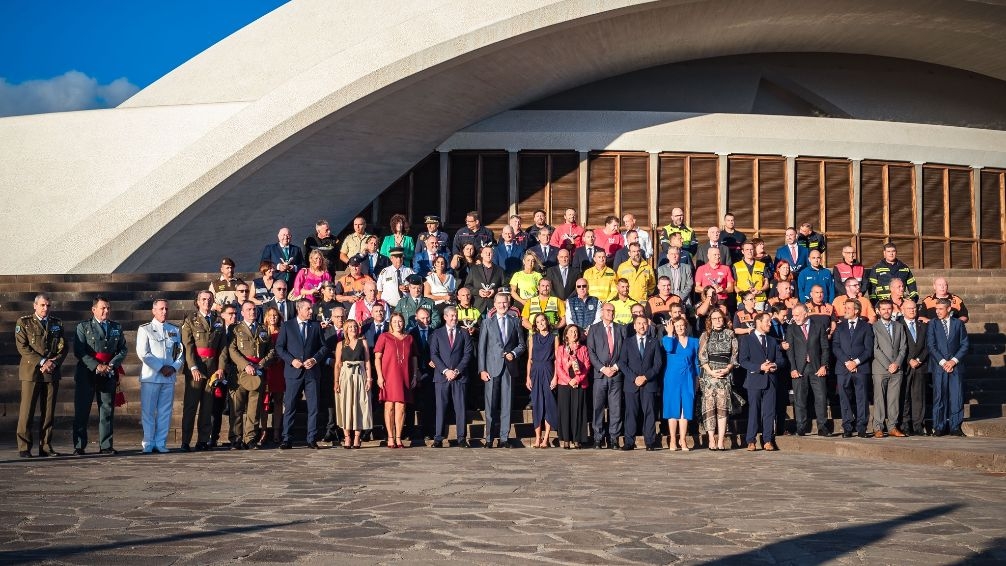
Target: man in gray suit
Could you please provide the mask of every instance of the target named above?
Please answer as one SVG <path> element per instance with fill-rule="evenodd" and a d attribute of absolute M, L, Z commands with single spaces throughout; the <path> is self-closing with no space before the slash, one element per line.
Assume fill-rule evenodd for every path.
<path fill-rule="evenodd" d="M 485 385 L 485 427 L 484 448 L 492 448 L 492 436 L 495 413 L 499 412 L 499 447 L 510 448 L 508 440 L 510 424 L 512 393 L 512 380 L 516 372 L 516 361 L 526 350 L 524 334 L 520 319 L 510 312 L 510 294 L 499 293 L 494 298 L 495 314 L 483 322 L 479 338 L 477 354 L 480 376 Z"/>
<path fill-rule="evenodd" d="M 618 367 L 617 361 L 622 345 L 624 329 L 614 322 L 614 305 L 605 302 L 601 307 L 601 320 L 592 325 L 587 335 L 587 348 L 593 374 L 593 432 L 595 449 L 602 449 L 602 442 L 607 436 L 609 449 L 618 449 L 618 438 L 621 433 L 622 425 L 623 404 L 622 395 L 624 378 Z M 608 410 L 608 428 L 604 427 L 604 410 L 606 406 Z"/>
<path fill-rule="evenodd" d="M 872 363 L 872 371 L 874 379 L 874 438 L 884 438 L 885 419 L 890 436 L 899 437 L 906 436 L 896 427 L 899 421 L 901 405 L 900 400 L 901 385 L 903 376 L 903 365 L 907 351 L 907 344 L 904 326 L 895 322 L 892 317 L 894 308 L 891 300 L 885 299 L 878 302 L 877 308 L 879 319 L 873 326 L 874 336 L 874 355 Z"/>

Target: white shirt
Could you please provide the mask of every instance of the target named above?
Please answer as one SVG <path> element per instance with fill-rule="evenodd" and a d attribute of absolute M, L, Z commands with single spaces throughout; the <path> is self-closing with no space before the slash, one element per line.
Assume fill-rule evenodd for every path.
<path fill-rule="evenodd" d="M 652 254 L 652 241 L 649 234 L 641 228 L 638 227 L 634 229 L 636 231 L 639 244 L 644 258 L 649 259 Z M 625 238 L 627 231 L 622 233 L 623 239 Z"/>
<path fill-rule="evenodd" d="M 392 308 L 397 305 L 402 296 L 398 286 L 399 277 L 394 266 L 390 266 L 382 270 L 378 276 L 376 281 L 377 289 L 382 299 L 389 304 Z M 403 285 L 406 283 L 408 276 L 414 273 L 412 269 L 403 265 L 398 271 L 400 272 L 400 279 Z"/>

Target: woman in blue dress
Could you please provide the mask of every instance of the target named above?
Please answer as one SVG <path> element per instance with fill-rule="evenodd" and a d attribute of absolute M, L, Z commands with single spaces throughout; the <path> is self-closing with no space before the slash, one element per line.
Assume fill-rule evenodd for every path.
<path fill-rule="evenodd" d="M 668 335 L 661 339 L 666 356 L 665 370 L 663 380 L 663 415 L 668 420 L 669 442 L 669 450 L 689 450 L 686 441 L 688 421 L 693 418 L 694 402 L 699 367 L 698 362 L 698 340 L 690 336 L 687 319 L 680 317 L 670 321 Z"/>
<path fill-rule="evenodd" d="M 558 337 L 552 333 L 551 325 L 544 314 L 538 313 L 532 319 L 532 331 L 528 344 L 528 364 L 526 385 L 531 393 L 532 414 L 535 433 L 533 448 L 548 448 L 551 431 L 557 420 L 557 405 L 554 392 L 557 386 L 555 371 L 556 352 L 558 348 Z"/>

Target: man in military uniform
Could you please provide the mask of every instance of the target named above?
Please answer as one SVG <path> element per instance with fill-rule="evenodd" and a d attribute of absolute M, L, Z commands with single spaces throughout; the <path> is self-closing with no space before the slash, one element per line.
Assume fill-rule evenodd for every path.
<path fill-rule="evenodd" d="M 184 362 L 184 353 L 179 329 L 166 321 L 168 314 L 168 305 L 165 299 L 155 299 L 152 304 L 152 321 L 141 325 L 137 330 L 136 341 L 136 354 L 142 364 L 139 377 L 140 389 L 141 422 L 143 430 L 142 453 L 169 453 L 166 444 L 173 410 L 174 392 L 176 377 Z"/>
<path fill-rule="evenodd" d="M 436 250 L 445 256 L 447 254 L 448 234 L 440 229 L 440 220 L 438 216 L 432 215 L 425 215 L 424 220 L 426 230 L 417 236 L 416 241 L 426 241 L 430 236 L 434 237 L 437 244 Z"/>
<path fill-rule="evenodd" d="M 238 312 L 238 306 L 232 303 L 224 306 L 219 317 L 224 326 L 225 338 L 223 346 L 223 359 L 220 363 L 220 367 L 223 371 L 222 377 L 211 377 L 207 386 L 213 393 L 213 401 L 211 419 L 211 429 L 209 447 L 213 448 L 217 447 L 223 422 L 223 414 L 229 411 L 231 392 L 236 386 L 237 371 L 236 366 L 231 362 L 228 352 L 229 346 L 233 339 L 233 330 L 237 326 Z"/>
<path fill-rule="evenodd" d="M 183 408 L 181 449 L 187 452 L 191 450 L 190 446 L 198 412 L 198 433 L 196 450 L 205 450 L 209 448 L 208 444 L 211 432 L 211 416 L 214 399 L 213 389 L 207 385 L 212 379 L 219 379 L 223 377 L 227 357 L 226 344 L 226 333 L 224 324 L 210 308 L 213 300 L 212 295 L 209 291 L 202 291 L 197 294 L 196 301 L 197 310 L 186 317 L 182 324 L 182 340 L 186 364 Z"/>
<path fill-rule="evenodd" d="M 422 277 L 416 274 L 408 275 L 407 281 L 408 287 L 408 293 L 404 298 L 400 299 L 393 311 L 402 314 L 406 321 L 405 331 L 408 332 L 416 325 L 415 315 L 419 308 L 425 308 L 430 312 L 432 321 L 430 325 L 435 328 L 439 326 L 440 322 L 440 315 L 435 309 L 434 303 L 430 298 L 423 296 L 423 281 Z"/>
<path fill-rule="evenodd" d="M 231 392 L 230 431 L 231 449 L 260 449 L 257 443 L 259 418 L 260 396 L 264 387 L 263 368 L 269 365 L 275 357 L 275 351 L 269 335 L 265 327 L 256 323 L 254 318 L 255 304 L 247 300 L 241 307 L 245 322 L 233 325 L 232 339 L 228 348 L 228 355 L 236 370 L 236 374 Z"/>
<path fill-rule="evenodd" d="M 215 280 L 211 282 L 208 289 L 213 295 L 215 302 L 212 308 L 219 312 L 225 304 L 235 303 L 236 297 L 236 288 L 239 283 L 244 284 L 241 279 L 234 277 L 235 262 L 229 257 L 225 257 L 221 259 L 220 276 Z"/>
<path fill-rule="evenodd" d="M 99 449 L 101 454 L 116 454 L 112 439 L 113 433 L 114 399 L 119 377 L 123 372 L 121 365 L 127 354 L 125 338 L 120 324 L 109 319 L 110 304 L 106 298 L 99 296 L 94 299 L 91 310 L 94 318 L 77 324 L 74 345 L 74 353 L 78 360 L 75 373 L 75 397 L 73 437 L 75 455 L 84 455 L 88 443 L 87 429 L 92 403 L 97 400 L 99 411 Z"/>
<path fill-rule="evenodd" d="M 63 335 L 63 324 L 58 318 L 49 316 L 50 302 L 46 295 L 40 294 L 35 297 L 33 305 L 34 313 L 19 318 L 15 330 L 15 341 L 20 356 L 19 379 L 21 383 L 21 394 L 17 433 L 19 457 L 30 458 L 33 441 L 31 431 L 37 404 L 41 417 L 41 423 L 39 439 L 39 456 L 59 456 L 51 447 L 55 400 L 61 375 L 60 367 L 68 352 Z"/>

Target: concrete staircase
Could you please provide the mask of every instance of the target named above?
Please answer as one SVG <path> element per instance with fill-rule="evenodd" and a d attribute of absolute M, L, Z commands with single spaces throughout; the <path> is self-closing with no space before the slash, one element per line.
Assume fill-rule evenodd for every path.
<path fill-rule="evenodd" d="M 195 291 L 206 287 L 216 274 L 189 273 L 185 274 L 149 274 L 0 276 L 0 429 L 13 432 L 17 418 L 20 386 L 17 379 L 18 356 L 13 339 L 13 327 L 17 318 L 31 312 L 33 297 L 39 292 L 49 293 L 53 306 L 52 314 L 62 319 L 71 334 L 77 322 L 90 316 L 91 299 L 101 293 L 111 301 L 113 319 L 123 324 L 130 352 L 124 365 L 126 376 L 121 382 L 129 403 L 116 411 L 117 434 L 135 433 L 139 428 L 139 389 L 137 379 L 140 364 L 133 351 L 136 327 L 150 319 L 150 304 L 155 297 L 169 300 L 169 320 L 177 321 L 191 309 Z M 920 293 L 931 293 L 933 277 L 947 275 L 953 292 L 963 297 L 970 311 L 969 331 L 973 349 L 965 361 L 968 372 L 966 384 L 965 431 L 969 436 L 1006 439 L 1006 337 L 1001 326 L 1006 317 L 1006 270 L 951 272 L 917 271 Z M 58 395 L 56 432 L 59 437 L 68 439 L 73 415 L 73 373 L 76 361 L 71 351 L 63 367 L 64 378 Z M 516 410 L 512 416 L 516 436 L 522 439 L 532 435 L 530 410 Z M 484 418 L 481 412 L 471 410 L 467 416 L 469 439 L 483 436 Z M 177 388 L 171 443 L 177 443 L 180 424 L 182 387 L 180 382 Z M 839 429 L 837 398 L 830 405 L 834 431 Z M 735 430 L 742 430 L 743 423 L 735 421 Z"/>

